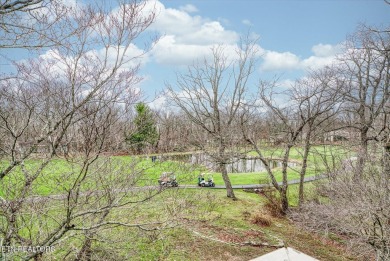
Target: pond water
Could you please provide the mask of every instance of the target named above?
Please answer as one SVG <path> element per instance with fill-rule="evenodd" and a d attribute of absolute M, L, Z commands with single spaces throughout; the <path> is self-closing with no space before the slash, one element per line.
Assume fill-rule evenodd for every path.
<path fill-rule="evenodd" d="M 231 163 L 226 164 L 228 173 L 240 173 L 261 172 L 266 170 L 264 165 L 260 159 L 253 157 L 248 158 L 237 158 L 233 159 Z M 160 161 L 170 160 L 179 161 L 196 165 L 203 165 L 210 169 L 210 170 L 217 171 L 217 165 L 212 161 L 211 157 L 203 153 L 196 153 L 192 154 L 187 154 L 165 155 L 157 157 Z M 282 167 L 282 162 L 277 160 L 270 160 L 269 164 L 271 168 Z M 291 163 L 290 161 L 289 166 L 293 167 L 296 166 L 296 163 Z"/>

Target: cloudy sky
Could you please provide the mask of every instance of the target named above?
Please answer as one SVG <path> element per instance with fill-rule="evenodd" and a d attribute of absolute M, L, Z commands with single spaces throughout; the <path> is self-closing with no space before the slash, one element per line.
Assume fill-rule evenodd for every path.
<path fill-rule="evenodd" d="M 381 26 L 389 25 L 390 19 L 390 5 L 383 0 L 148 0 L 147 9 L 155 8 L 158 14 L 155 22 L 148 31 L 162 36 L 151 52 L 144 57 L 141 73 L 145 80 L 139 85 L 147 100 L 151 101 L 164 88 L 165 82 L 174 83 L 176 72 L 184 69 L 194 61 L 208 55 L 212 46 L 219 44 L 225 44 L 227 51 L 232 51 L 239 41 L 240 37 L 250 32 L 251 36 L 259 39 L 258 43 L 261 54 L 255 74 L 256 78 L 268 79 L 278 75 L 286 85 L 296 79 L 303 76 L 306 70 L 320 68 L 332 62 L 335 55 L 342 50 L 342 44 L 348 35 L 354 32 L 360 22 L 369 25 Z M 135 54 L 142 47 L 133 45 Z M 3 63 L 1 69 L 9 68 Z M 158 107 L 158 101 L 153 104 Z M 14 50 L 15 55 L 19 52 Z"/>
<path fill-rule="evenodd" d="M 161 0 L 153 1 L 158 13 L 157 19 L 151 28 L 163 36 L 152 51 L 142 71 L 146 78 L 142 85 L 143 91 L 151 97 L 153 92 L 163 89 L 165 81 L 173 82 L 175 78 L 174 72 L 184 68 L 195 60 L 201 58 L 209 52 L 211 46 L 217 44 L 236 45 L 240 37 L 249 31 L 255 37 L 259 37 L 259 45 L 262 52 L 256 73 L 261 77 L 265 78 L 280 75 L 284 81 L 288 82 L 304 75 L 305 70 L 319 68 L 331 62 L 335 54 L 341 51 L 341 47 L 347 36 L 355 31 L 359 23 L 365 23 L 369 25 L 388 25 L 390 21 L 390 6 L 382 0 L 242 0 L 202 0 L 198 1 L 184 0 Z"/>

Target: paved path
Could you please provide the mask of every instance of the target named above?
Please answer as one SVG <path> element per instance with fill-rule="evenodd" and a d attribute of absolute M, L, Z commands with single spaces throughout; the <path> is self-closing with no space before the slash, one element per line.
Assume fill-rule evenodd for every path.
<path fill-rule="evenodd" d="M 231 186 L 235 189 L 251 189 L 268 187 L 273 186 L 270 182 L 269 184 L 257 184 L 237 185 Z M 322 179 L 324 179 L 328 176 L 324 175 L 317 175 L 315 176 L 305 177 L 304 182 L 310 182 Z M 202 188 L 196 185 L 179 185 L 179 188 Z M 214 187 L 204 187 L 204 188 L 217 189 L 226 189 L 226 186 L 222 185 L 217 185 Z M 289 186 L 290 185 L 295 184 L 299 184 L 300 180 L 297 179 L 288 181 Z M 282 185 L 282 182 L 278 182 L 279 185 Z"/>
<path fill-rule="evenodd" d="M 22 201 L 36 203 L 49 200 L 63 200 L 67 198 L 67 194 L 58 194 L 57 195 L 39 196 L 35 196 L 26 198 Z M 133 187 L 122 189 L 114 189 L 113 192 L 118 193 L 124 193 L 133 191 L 160 190 L 162 188 L 158 185 L 153 186 Z M 268 187 L 272 186 L 272 184 L 249 184 L 245 185 L 233 185 L 232 187 L 235 189 L 252 189 Z M 196 185 L 180 185 L 176 188 L 183 189 L 226 189 L 225 185 L 218 185 L 214 187 L 200 187 Z M 304 182 L 311 182 L 317 180 L 326 178 L 326 175 L 320 175 L 316 176 L 312 176 L 304 178 Z M 88 195 L 92 195 L 94 194 L 99 195 L 104 191 L 96 190 L 98 191 L 91 191 L 81 192 L 79 196 Z M 295 179 L 297 180 L 292 180 L 288 181 L 288 185 L 295 184 L 299 184 L 299 179 Z M 4 204 L 11 203 L 8 200 L 2 199 L 0 203 Z M 282 182 L 278 182 L 279 185 L 282 185 Z"/>

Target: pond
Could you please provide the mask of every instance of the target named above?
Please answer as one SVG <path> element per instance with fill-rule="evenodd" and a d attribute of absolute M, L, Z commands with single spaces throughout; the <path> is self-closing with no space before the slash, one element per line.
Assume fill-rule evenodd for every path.
<path fill-rule="evenodd" d="M 209 170 L 217 171 L 217 166 L 215 162 L 211 158 L 211 157 L 203 153 L 196 153 L 192 154 L 175 154 L 158 156 L 157 158 L 161 161 L 170 160 L 178 161 L 188 163 L 195 165 L 202 165 L 206 166 Z M 250 157 L 246 158 L 237 158 L 233 159 L 231 163 L 226 164 L 228 173 L 240 173 L 261 172 L 266 170 L 264 165 L 260 159 L 255 157 Z M 282 162 L 279 160 L 270 160 L 269 164 L 271 168 L 282 167 Z M 296 163 L 290 162 L 288 165 L 292 167 L 296 166 Z"/>

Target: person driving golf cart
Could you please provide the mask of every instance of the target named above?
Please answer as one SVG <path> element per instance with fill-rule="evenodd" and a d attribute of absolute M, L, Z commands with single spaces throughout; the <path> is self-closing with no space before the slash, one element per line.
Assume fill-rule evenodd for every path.
<path fill-rule="evenodd" d="M 158 181 L 159 185 L 162 186 L 168 186 L 177 187 L 178 185 L 177 180 L 176 182 L 176 177 L 173 172 L 163 172 L 160 177 Z"/>
<path fill-rule="evenodd" d="M 215 185 L 215 184 L 211 175 L 208 176 L 208 180 L 206 181 L 204 177 L 205 173 L 201 173 L 198 177 L 198 186 L 205 187 L 214 187 Z"/>
<path fill-rule="evenodd" d="M 204 173 L 200 173 L 198 177 L 198 183 L 199 187 L 202 182 L 203 180 L 204 182 Z"/>

